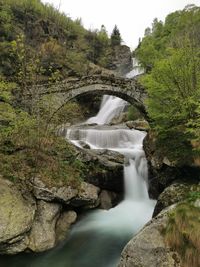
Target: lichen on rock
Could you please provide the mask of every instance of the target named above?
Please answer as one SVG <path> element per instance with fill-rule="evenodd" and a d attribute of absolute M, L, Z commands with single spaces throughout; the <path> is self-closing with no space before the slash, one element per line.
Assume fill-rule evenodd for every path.
<path fill-rule="evenodd" d="M 27 240 L 26 235 L 31 228 L 34 220 L 36 205 L 34 200 L 30 201 L 24 198 L 20 192 L 12 182 L 5 180 L 0 178 L 0 238 L 0 254 L 14 254 L 24 250 L 27 245 Z"/>

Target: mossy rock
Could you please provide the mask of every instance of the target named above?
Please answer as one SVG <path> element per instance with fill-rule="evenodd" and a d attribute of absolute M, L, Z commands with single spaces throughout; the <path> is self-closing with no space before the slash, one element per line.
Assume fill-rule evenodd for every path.
<path fill-rule="evenodd" d="M 25 235 L 31 228 L 34 218 L 36 206 L 34 201 L 30 202 L 25 199 L 19 191 L 14 184 L 9 181 L 0 178 L 0 253 L 6 253 L 11 254 L 22 251 L 24 250 L 26 246 Z M 16 246 L 12 246 L 13 243 Z"/>

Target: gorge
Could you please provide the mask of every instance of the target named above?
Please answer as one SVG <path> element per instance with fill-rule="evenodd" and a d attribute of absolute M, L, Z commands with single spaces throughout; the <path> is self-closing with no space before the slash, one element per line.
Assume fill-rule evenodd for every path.
<path fill-rule="evenodd" d="M 139 40 L 138 46 L 133 52 L 123 42 L 116 24 L 110 37 L 103 24 L 100 30 L 86 30 L 83 26 L 81 20 L 73 20 L 67 15 L 39 0 L 1 0 L 0 5 L 0 182 L 0 267 L 162 267 L 200 267 L 200 246 L 198 237 L 200 233 L 200 131 L 200 59 L 199 55 L 200 31 L 200 8 L 193 5 L 187 6 L 182 10 L 169 14 L 164 22 L 155 19 L 151 27 L 146 29 L 144 37 Z"/>
<path fill-rule="evenodd" d="M 96 117 L 88 119 L 86 123 L 99 124 L 103 126 L 96 129 L 84 128 L 84 123 L 80 126 L 74 126 L 68 129 L 63 129 L 66 133 L 66 137 L 74 144 L 79 147 L 87 145 L 93 150 L 109 150 L 117 152 L 123 155 L 125 159 L 124 172 L 124 193 L 123 200 L 117 206 L 107 210 L 97 210 L 85 215 L 75 225 L 66 241 L 56 248 L 42 256 L 17 256 L 12 259 L 6 258 L 1 259 L 3 266 L 9 265 L 10 267 L 18 266 L 22 267 L 31 266 L 39 266 L 43 267 L 56 265 L 61 267 L 70 266 L 84 266 L 82 267 L 96 266 L 100 267 L 107 266 L 113 267 L 117 265 L 119 261 L 121 251 L 129 239 L 140 230 L 147 221 L 151 218 L 155 204 L 155 201 L 149 199 L 148 194 L 148 176 L 147 163 L 143 149 L 143 139 L 146 133 L 135 130 L 131 130 L 127 127 L 117 128 L 108 125 L 114 117 L 119 116 L 127 105 L 127 102 L 114 96 L 104 96 L 101 105 L 99 112 Z M 127 75 L 135 75 L 134 71 Z M 79 255 L 78 259 L 75 254 Z M 19 262 L 17 266 L 15 262 Z"/>

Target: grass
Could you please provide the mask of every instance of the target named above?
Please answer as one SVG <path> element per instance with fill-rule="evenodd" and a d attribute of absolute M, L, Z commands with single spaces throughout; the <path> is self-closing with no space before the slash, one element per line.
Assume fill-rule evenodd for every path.
<path fill-rule="evenodd" d="M 195 206 L 194 202 L 190 202 L 186 202 L 179 204 L 171 214 L 170 213 L 168 224 L 165 230 L 165 241 L 171 248 L 179 253 L 181 257 L 182 263 L 182 267 L 200 267 L 200 238 L 199 240 L 200 232 L 200 208 Z M 197 196 L 198 198 L 198 193 Z"/>

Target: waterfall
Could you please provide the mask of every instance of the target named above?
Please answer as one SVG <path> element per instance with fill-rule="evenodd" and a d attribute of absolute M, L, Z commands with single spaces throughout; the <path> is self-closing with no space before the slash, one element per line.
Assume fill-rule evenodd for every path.
<path fill-rule="evenodd" d="M 116 267 L 119 261 L 121 251 L 134 234 L 136 234 L 151 218 L 156 201 L 149 199 L 148 192 L 148 186 L 147 163 L 143 149 L 143 140 L 146 134 L 145 132 L 112 126 L 101 126 L 104 124 L 108 124 L 113 118 L 121 113 L 127 104 L 124 100 L 111 96 L 104 96 L 98 114 L 94 117 L 89 119 L 86 123 L 94 123 L 102 125 L 93 127 L 84 124 L 65 130 L 67 139 L 77 146 L 82 147 L 86 144 L 92 149 L 106 149 L 119 152 L 126 158 L 124 166 L 124 199 L 115 207 L 108 210 L 97 209 L 89 212 L 79 221 L 75 224 L 67 240 L 62 244 L 56 248 L 46 253 L 36 257 L 32 256 L 31 261 L 27 255 L 26 265 L 24 265 L 24 257 L 19 265 L 8 265 L 12 267 L 56 267 Z M 135 75 L 135 72 L 129 72 L 128 77 Z"/>
<path fill-rule="evenodd" d="M 74 244 L 85 238 L 89 238 L 90 242 L 83 242 L 78 251 L 83 250 L 87 253 L 81 256 L 84 258 L 74 259 L 70 258 L 73 267 L 94 267 L 116 267 L 120 256 L 120 252 L 129 239 L 143 227 L 145 223 L 151 219 L 152 213 L 155 205 L 155 201 L 149 199 L 148 192 L 148 178 L 147 163 L 143 149 L 143 139 L 147 133 L 137 130 L 123 129 L 112 126 L 100 126 L 92 128 L 82 126 L 77 128 L 75 127 L 68 130 L 67 137 L 71 142 L 80 147 L 86 144 L 92 149 L 107 149 L 112 151 L 116 151 L 124 155 L 126 162 L 124 166 L 124 200 L 115 207 L 109 210 L 96 210 L 90 213 L 75 225 L 71 234 L 71 238 L 69 242 L 74 242 Z M 123 100 L 113 97 L 104 96 L 101 105 L 98 115 L 86 121 L 95 122 L 100 125 L 103 121 L 109 123 L 111 117 L 115 116 L 117 113 L 116 103 L 126 105 Z M 114 110 L 112 116 L 110 114 L 110 110 Z"/>
<path fill-rule="evenodd" d="M 113 118 L 118 116 L 124 109 L 127 104 L 127 102 L 117 97 L 105 95 L 103 98 L 101 103 L 101 107 L 98 113 L 95 117 L 92 117 L 89 119 L 87 121 L 88 124 L 95 123 L 101 125 L 110 123 L 110 122 Z"/>
<path fill-rule="evenodd" d="M 74 259 L 70 258 L 73 267 L 116 267 L 118 261 L 120 257 L 120 252 L 129 239 L 143 227 L 146 222 L 150 220 L 155 206 L 155 201 L 149 199 L 148 192 L 148 178 L 147 163 L 143 149 L 143 140 L 146 134 L 145 132 L 127 129 L 121 129 L 110 126 L 91 128 L 82 126 L 69 129 L 66 136 L 71 142 L 80 147 L 86 144 L 92 149 L 106 149 L 119 152 L 126 158 L 126 163 L 124 166 L 124 200 L 115 207 L 109 210 L 98 210 L 91 212 L 84 218 L 76 224 L 71 233 L 71 243 L 79 242 L 85 238 L 88 240 L 82 242 L 78 251 L 84 251 L 85 254 L 78 258 Z M 100 125 L 107 124 L 122 112 L 127 104 L 127 102 L 114 96 L 109 96 L 105 95 L 102 100 L 99 112 L 96 116 L 87 120 L 86 124 L 95 123 Z M 143 72 L 138 66 L 135 60 L 135 68 L 126 76 L 130 78 Z"/>
<path fill-rule="evenodd" d="M 95 123 L 100 125 L 107 124 L 111 122 L 113 118 L 117 117 L 121 113 L 125 110 L 124 109 L 128 104 L 127 102 L 117 97 L 106 95 L 104 95 L 101 102 L 100 109 L 97 115 L 88 119 L 86 123 L 91 124 Z M 138 62 L 136 58 L 132 58 L 133 69 L 128 73 L 126 75 L 127 78 L 133 78 L 133 77 L 144 73 L 144 72 L 143 68 L 140 67 Z"/>
<path fill-rule="evenodd" d="M 74 226 L 68 241 L 65 245 L 65 253 L 61 252 L 57 255 L 52 256 L 54 263 L 61 262 L 68 263 L 65 265 L 60 263 L 60 267 L 94 267 L 116 267 L 119 261 L 121 251 L 125 245 L 131 238 L 135 234 L 151 219 L 152 213 L 155 205 L 155 201 L 149 199 L 148 190 L 147 163 L 143 149 L 143 139 L 147 133 L 141 131 L 125 129 L 120 129 L 110 126 L 98 127 L 95 129 L 82 126 L 79 128 L 72 128 L 68 131 L 67 136 L 71 141 L 81 147 L 84 144 L 89 145 L 91 149 L 106 149 L 119 152 L 126 157 L 126 163 L 124 166 L 124 188 L 125 186 L 124 199 L 117 206 L 109 210 L 102 210 L 98 209 L 90 212 Z M 53 267 L 53 264 L 47 265 Z M 106 101 L 110 101 L 108 97 Z M 101 108 L 103 109 L 105 102 Z"/>

